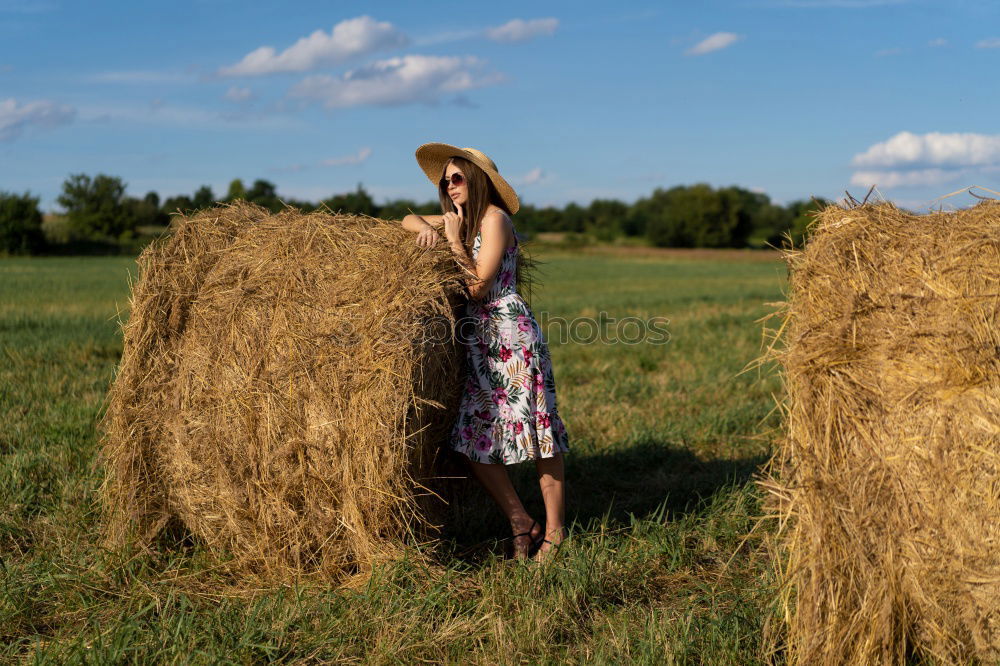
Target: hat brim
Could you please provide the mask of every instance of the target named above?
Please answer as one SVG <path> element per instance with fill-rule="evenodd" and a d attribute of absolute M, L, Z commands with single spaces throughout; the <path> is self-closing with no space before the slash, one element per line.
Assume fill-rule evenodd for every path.
<path fill-rule="evenodd" d="M 485 161 L 479 156 L 464 149 L 444 143 L 428 143 L 420 146 L 416 151 L 416 157 L 418 164 L 428 178 L 434 185 L 438 186 L 448 160 L 453 157 L 461 157 L 468 160 L 481 168 L 490 179 L 511 214 L 515 214 L 519 208 L 519 199 L 513 187 L 500 175 L 495 166 Z"/>

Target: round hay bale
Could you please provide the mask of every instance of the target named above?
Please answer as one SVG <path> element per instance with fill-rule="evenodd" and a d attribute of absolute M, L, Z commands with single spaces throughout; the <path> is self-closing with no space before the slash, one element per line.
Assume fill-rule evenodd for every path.
<path fill-rule="evenodd" d="M 118 545 L 135 538 L 147 543 L 171 518 L 176 519 L 240 574 L 280 581 L 314 573 L 334 580 L 369 570 L 374 562 L 398 556 L 404 542 L 424 537 L 435 525 L 443 503 L 434 494 L 435 459 L 454 419 L 464 359 L 453 332 L 461 274 L 447 249 L 422 250 L 399 224 L 366 217 L 286 210 L 276 215 L 244 202 L 177 218 L 172 235 L 141 253 L 129 320 L 124 326 L 124 351 L 104 420 L 103 450 L 107 474 L 102 493 L 108 539 Z"/>
<path fill-rule="evenodd" d="M 786 384 L 785 435 L 765 483 L 777 516 L 789 661 L 807 664 L 901 663 L 914 656 L 942 663 L 995 663 L 1000 657 L 1000 251 L 1000 203 L 989 201 L 959 212 L 912 215 L 885 203 L 848 209 L 832 206 L 818 213 L 812 236 L 804 250 L 786 252 L 791 287 L 783 326 L 784 348 L 776 352 Z"/>

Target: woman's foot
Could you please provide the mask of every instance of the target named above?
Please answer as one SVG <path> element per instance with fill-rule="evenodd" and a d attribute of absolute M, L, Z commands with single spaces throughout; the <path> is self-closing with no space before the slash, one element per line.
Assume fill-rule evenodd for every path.
<path fill-rule="evenodd" d="M 522 518 L 511 521 L 513 552 L 514 559 L 526 559 L 532 556 L 535 552 L 542 537 L 542 527 L 538 522 L 526 515 Z"/>
<path fill-rule="evenodd" d="M 544 562 L 552 558 L 556 553 L 564 541 L 568 536 L 567 530 L 564 526 L 546 531 L 544 539 L 541 542 L 533 559 L 537 562 Z"/>

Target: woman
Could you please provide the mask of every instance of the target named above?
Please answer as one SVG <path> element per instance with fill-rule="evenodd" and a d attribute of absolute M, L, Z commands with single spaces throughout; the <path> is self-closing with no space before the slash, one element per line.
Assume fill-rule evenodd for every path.
<path fill-rule="evenodd" d="M 474 322 L 474 334 L 465 339 L 468 372 L 458 418 L 451 434 L 450 446 L 468 457 L 474 473 L 510 521 L 515 557 L 543 560 L 565 539 L 563 454 L 568 452 L 568 436 L 556 408 L 555 387 L 548 347 L 533 314 L 515 288 L 518 241 L 510 217 L 520 207 L 515 191 L 500 175 L 493 161 L 476 149 L 429 142 L 416 150 L 417 163 L 438 188 L 443 215 L 408 215 L 401 221 L 404 228 L 417 233 L 416 243 L 427 248 L 440 241 L 442 231 L 458 262 L 467 269 L 467 321 Z M 505 466 L 531 459 L 535 463 L 546 511 L 545 529 L 527 513 L 511 482 Z"/>

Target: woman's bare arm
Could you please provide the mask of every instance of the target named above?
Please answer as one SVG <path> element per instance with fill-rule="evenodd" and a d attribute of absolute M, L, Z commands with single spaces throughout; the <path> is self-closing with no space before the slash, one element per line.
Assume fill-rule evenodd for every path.
<path fill-rule="evenodd" d="M 476 262 L 472 261 L 462 243 L 453 243 L 452 248 L 460 264 L 473 274 L 466 277 L 466 285 L 471 298 L 478 301 L 483 299 L 487 296 L 497 277 L 507 247 L 508 235 L 508 222 L 506 216 L 498 212 L 491 212 L 484 216 L 481 225 L 481 242 Z"/>
<path fill-rule="evenodd" d="M 420 232 L 428 226 L 438 229 L 442 226 L 442 215 L 420 215 L 412 213 L 405 216 L 401 222 L 403 228 L 413 232 Z"/>
<path fill-rule="evenodd" d="M 401 219 L 401 225 L 404 229 L 416 233 L 415 241 L 418 246 L 428 249 L 437 244 L 442 239 L 438 231 L 443 229 L 443 220 L 441 215 L 428 215 L 424 216 L 412 213 Z"/>

